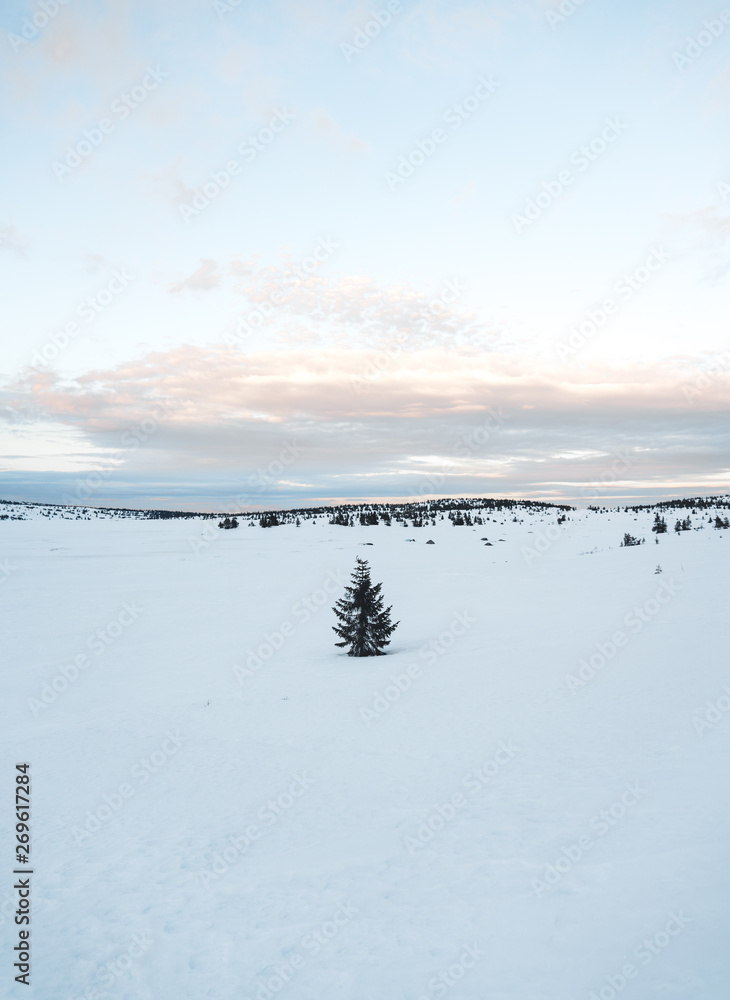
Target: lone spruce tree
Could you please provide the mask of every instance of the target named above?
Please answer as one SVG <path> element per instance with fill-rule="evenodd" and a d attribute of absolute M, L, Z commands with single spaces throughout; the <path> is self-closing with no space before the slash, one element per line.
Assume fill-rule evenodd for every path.
<path fill-rule="evenodd" d="M 340 622 L 332 628 L 343 641 L 335 643 L 338 647 L 349 647 L 347 655 L 360 657 L 376 655 L 385 655 L 382 649 L 390 643 L 390 637 L 399 623 L 391 624 L 390 617 L 391 606 L 383 610 L 383 598 L 380 592 L 382 584 L 373 585 L 370 578 L 370 568 L 368 562 L 357 557 L 355 570 L 352 575 L 351 584 L 345 588 L 345 596 L 338 600 L 333 610 Z"/>

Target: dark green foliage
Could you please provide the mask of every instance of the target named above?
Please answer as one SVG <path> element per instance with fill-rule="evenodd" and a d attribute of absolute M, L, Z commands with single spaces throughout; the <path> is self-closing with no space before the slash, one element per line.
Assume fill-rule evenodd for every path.
<path fill-rule="evenodd" d="M 623 540 L 621 544 L 622 547 L 628 547 L 643 544 L 644 540 L 635 537 L 628 533 L 625 533 Z"/>
<path fill-rule="evenodd" d="M 380 592 L 382 584 L 373 585 L 370 578 L 370 569 L 368 561 L 357 558 L 350 585 L 345 588 L 345 596 L 337 601 L 333 610 L 340 623 L 332 627 L 342 641 L 335 643 L 338 647 L 348 647 L 348 656 L 360 656 L 385 655 L 383 649 L 390 644 L 390 636 L 400 622 L 392 624 L 390 618 L 391 607 L 383 608 L 384 600 Z"/>

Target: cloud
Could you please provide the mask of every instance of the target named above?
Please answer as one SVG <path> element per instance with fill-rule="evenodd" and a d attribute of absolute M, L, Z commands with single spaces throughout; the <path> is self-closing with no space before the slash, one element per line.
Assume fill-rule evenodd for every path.
<path fill-rule="evenodd" d="M 222 278 L 218 265 L 214 260 L 203 258 L 198 268 L 187 278 L 170 288 L 170 292 L 178 292 L 186 290 L 193 291 L 208 291 L 221 286 Z"/>
<path fill-rule="evenodd" d="M 501 339 L 500 328 L 480 317 L 462 301 L 467 289 L 457 280 L 446 280 L 430 292 L 403 285 L 384 286 L 370 278 L 357 275 L 327 276 L 321 269 L 331 256 L 337 256 L 338 244 L 329 237 L 320 237 L 301 258 L 288 254 L 275 264 L 261 265 L 257 256 L 229 261 L 202 260 L 199 268 L 188 278 L 174 284 L 170 290 L 176 292 L 187 288 L 211 290 L 223 288 L 225 278 L 246 303 L 238 317 L 238 344 L 257 349 L 275 344 L 285 347 L 371 347 L 408 349 L 497 345 Z"/>
<path fill-rule="evenodd" d="M 484 345 L 498 341 L 498 332 L 458 300 L 465 289 L 452 281 L 430 294 L 404 285 L 383 287 L 371 278 L 355 275 L 333 278 L 302 272 L 301 262 L 291 260 L 289 266 L 260 270 L 238 286 L 238 291 L 247 298 L 251 308 L 242 315 L 251 326 L 260 312 L 272 317 L 272 332 L 278 341 L 288 346 L 296 345 L 420 349 L 444 346 Z"/>
<path fill-rule="evenodd" d="M 246 260 L 236 258 L 230 263 L 229 274 L 235 278 L 240 279 L 246 277 L 255 273 L 259 259 L 258 255 L 253 255 Z"/>
<path fill-rule="evenodd" d="M 725 241 L 730 237 L 730 215 L 721 215 L 716 206 L 710 206 L 675 218 L 690 230 L 711 239 L 717 239 Z"/>
<path fill-rule="evenodd" d="M 273 463 L 286 445 L 294 442 L 299 453 L 295 463 L 270 479 L 267 495 L 333 495 L 414 495 L 425 492 L 567 496 L 586 484 L 597 483 L 622 455 L 621 473 L 609 481 L 614 487 L 631 490 L 687 484 L 730 485 L 727 468 L 730 367 L 716 367 L 691 406 L 680 389 L 697 374 L 681 358 L 650 366 L 597 366 L 565 371 L 545 362 L 469 349 L 403 351 L 389 358 L 381 352 L 328 350 L 276 351 L 248 355 L 218 347 L 184 347 L 67 381 L 52 373 L 32 374 L 6 394 L 9 406 L 79 433 L 89 446 L 120 451 L 126 476 L 178 479 L 187 475 L 193 497 L 221 478 L 245 481 Z M 142 447 L 133 446 L 141 432 Z"/>
<path fill-rule="evenodd" d="M 189 186 L 182 178 L 182 168 L 183 158 L 179 155 L 173 163 L 155 172 L 143 172 L 142 176 L 149 185 L 152 196 L 165 203 L 170 202 L 177 204 L 188 204 L 196 193 L 195 189 Z"/>
<path fill-rule="evenodd" d="M 140 59 L 133 42 L 132 5 L 128 0 L 94 3 L 89 0 L 75 0 L 72 4 L 60 5 L 47 23 L 27 45 L 22 45 L 14 59 L 3 60 L 3 74 L 19 101 L 45 101 L 49 89 L 56 87 L 82 75 L 92 86 L 93 93 L 102 94 L 126 82 L 120 74 L 129 72 Z M 19 32 L 24 21 L 19 10 L 9 31 Z"/>

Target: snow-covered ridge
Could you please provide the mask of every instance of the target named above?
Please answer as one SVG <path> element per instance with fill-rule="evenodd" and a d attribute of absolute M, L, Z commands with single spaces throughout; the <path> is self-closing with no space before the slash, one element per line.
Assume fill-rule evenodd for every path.
<path fill-rule="evenodd" d="M 388 523 L 394 521 L 412 521 L 417 528 L 438 517 L 446 516 L 457 525 L 482 524 L 487 513 L 508 513 L 512 516 L 559 514 L 577 509 L 571 505 L 536 501 L 486 498 L 445 498 L 441 499 L 395 503 L 346 503 L 252 512 L 194 512 L 144 508 L 124 508 L 0 500 L 0 520 L 27 520 L 43 517 L 70 520 L 118 519 L 150 520 L 167 519 L 209 519 L 235 516 L 239 523 L 259 523 L 265 527 L 329 517 L 329 523 L 343 525 Z M 590 506 L 587 510 L 598 513 L 683 510 L 693 512 L 730 509 L 730 495 L 678 499 L 648 504 L 620 506 Z"/>
<path fill-rule="evenodd" d="M 17 520 L 29 520 L 41 518 L 58 518 L 70 520 L 121 519 L 125 518 L 138 520 L 197 517 L 202 515 L 188 512 L 144 509 L 132 509 L 75 505 L 66 505 L 35 502 L 0 500 L 0 519 Z"/>

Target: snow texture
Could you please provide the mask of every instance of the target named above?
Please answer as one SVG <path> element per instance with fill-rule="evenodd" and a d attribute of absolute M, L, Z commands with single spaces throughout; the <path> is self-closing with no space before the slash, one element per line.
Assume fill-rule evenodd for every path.
<path fill-rule="evenodd" d="M 590 1000 L 724 1000 L 728 997 L 730 684 L 727 584 L 730 531 L 713 529 L 714 508 L 692 515 L 693 530 L 653 540 L 653 512 L 571 511 L 558 527 L 555 512 L 489 513 L 481 526 L 343 527 L 323 522 L 212 532 L 210 521 L 58 518 L 50 509 L 11 505 L 2 511 L 25 519 L 0 521 L 0 588 L 4 625 L 2 685 L 4 785 L 9 802 L 15 762 L 29 760 L 32 780 L 33 986 L 13 985 L 7 957 L 15 940 L 10 847 L 0 912 L 6 959 L 2 994 L 48 1000 L 271 1000 Z M 400 626 L 385 657 L 351 658 L 334 646 L 332 606 L 364 551 Z M 620 548 L 624 532 L 647 539 L 640 547 Z"/>

